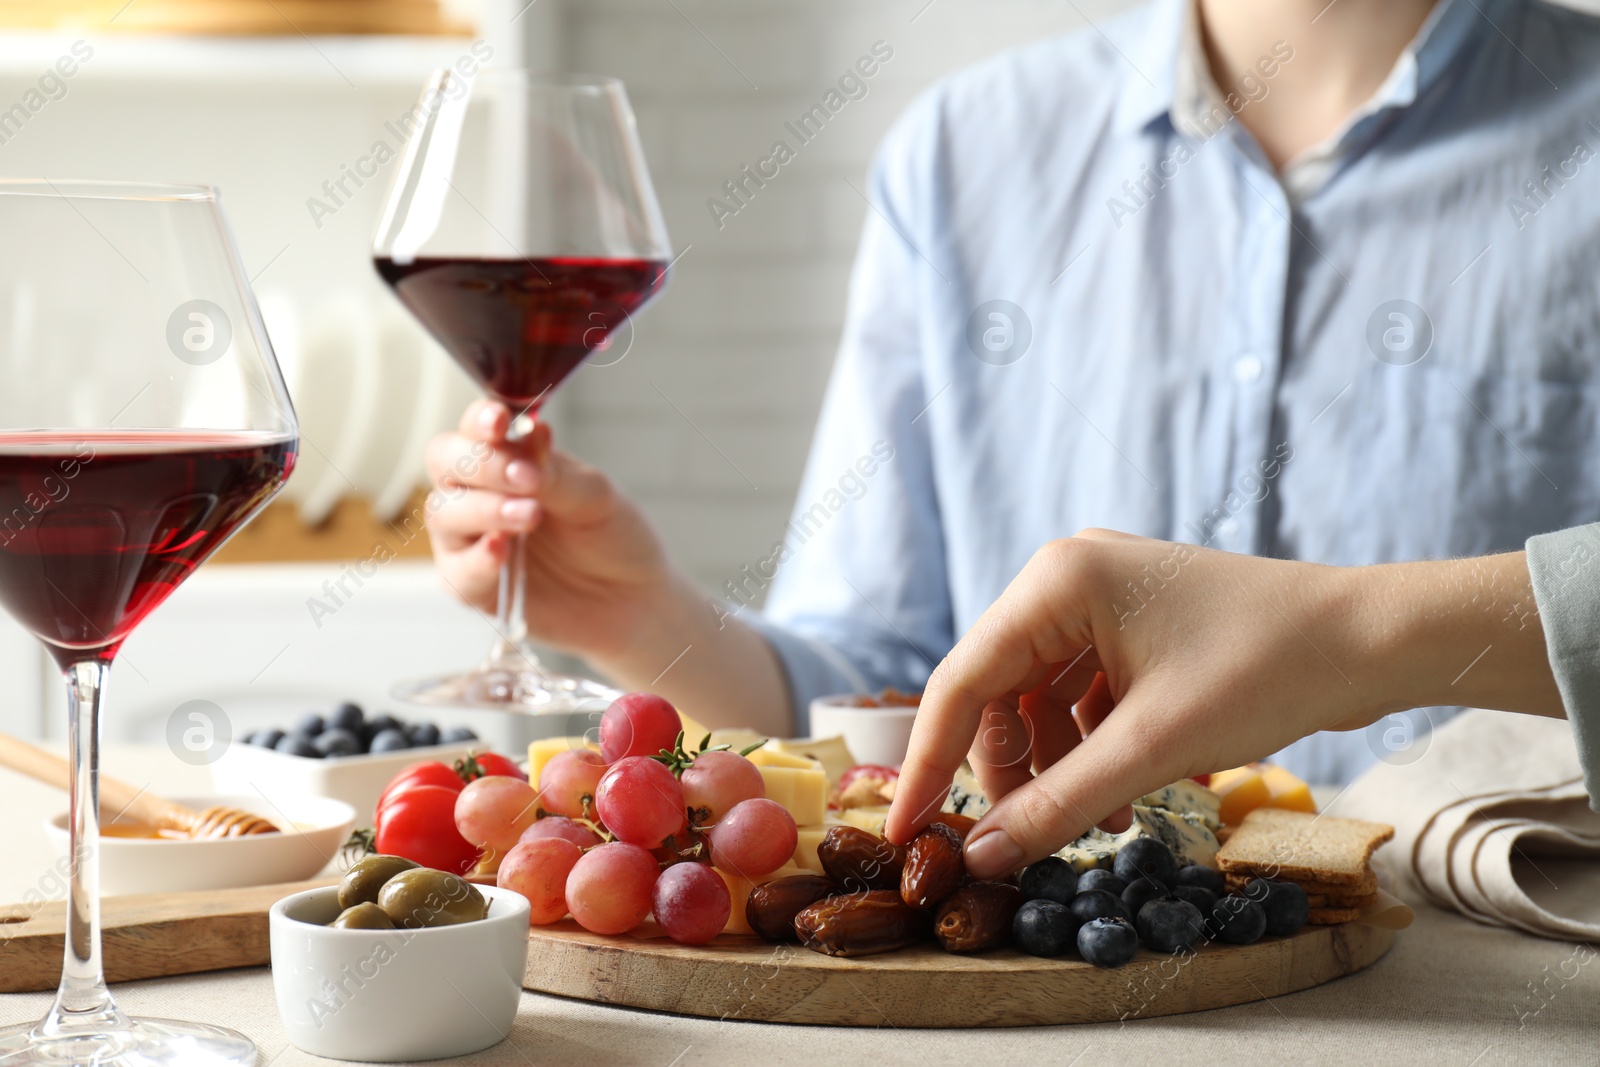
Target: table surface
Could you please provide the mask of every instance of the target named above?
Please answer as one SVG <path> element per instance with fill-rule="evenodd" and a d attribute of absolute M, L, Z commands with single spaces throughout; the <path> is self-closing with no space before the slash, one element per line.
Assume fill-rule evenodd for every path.
<path fill-rule="evenodd" d="M 731 1063 L 796 1064 L 833 1063 L 941 1065 L 955 1062 L 1033 1064 L 1184 1062 L 1457 1065 L 1595 1063 L 1600 1057 L 1600 965 L 1576 965 L 1573 946 L 1488 927 L 1420 905 L 1416 922 L 1382 961 L 1360 973 L 1306 992 L 1214 1011 L 1099 1025 L 960 1031 L 808 1027 L 687 1018 L 524 992 L 517 1022 L 504 1043 L 459 1062 L 486 1065 L 632 1064 L 660 1067 Z M 134 1014 L 203 1020 L 239 1029 L 258 1043 L 261 1067 L 331 1062 L 290 1047 L 277 1017 L 268 969 L 254 968 L 117 985 L 113 990 L 123 1009 Z M 19 900 L 54 860 L 41 830 L 44 819 L 66 807 L 61 793 L 0 770 L 0 856 L 0 902 Z M 208 772 L 181 763 L 165 750 L 114 745 L 103 756 L 107 772 L 140 784 L 159 781 L 163 792 L 179 795 L 206 791 Z M 46 994 L 0 995 L 0 1026 L 42 1017 L 51 998 Z"/>

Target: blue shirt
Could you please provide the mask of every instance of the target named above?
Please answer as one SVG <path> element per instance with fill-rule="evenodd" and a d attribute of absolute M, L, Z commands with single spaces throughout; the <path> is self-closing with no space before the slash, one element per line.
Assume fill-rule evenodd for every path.
<path fill-rule="evenodd" d="M 1600 161 L 1600 21 L 1566 9 L 1514 0 L 1456 0 L 1439 5 L 1374 99 L 1336 136 L 1278 175 L 1230 110 L 1251 106 L 1247 96 L 1210 108 L 1217 91 L 1195 55 L 1188 5 L 1162 0 L 1099 27 L 1011 51 L 937 84 L 888 134 L 871 171 L 869 211 L 851 284 L 847 324 L 796 509 L 783 539 L 734 592 L 744 601 L 777 569 L 761 628 L 781 656 L 801 722 L 817 694 L 917 685 L 1041 545 L 1091 525 L 1269 556 L 1353 565 L 1519 549 L 1530 535 L 1600 519 Z M 1359 732 L 1308 737 L 1279 758 L 1315 781 L 1346 781 L 1374 759 L 1417 759 L 1440 709 Z M 1255 100 L 1294 58 L 1289 40 L 1252 70 Z M 1519 624 L 1514 606 L 1485 605 Z"/>

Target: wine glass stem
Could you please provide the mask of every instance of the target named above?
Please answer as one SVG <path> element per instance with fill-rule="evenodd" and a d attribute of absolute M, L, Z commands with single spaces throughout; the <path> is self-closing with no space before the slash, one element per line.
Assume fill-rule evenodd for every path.
<path fill-rule="evenodd" d="M 525 643 L 527 629 L 525 612 L 527 533 L 517 533 L 513 540 L 509 557 L 501 569 L 498 597 L 498 630 L 501 636 L 499 646 L 505 655 L 514 655 Z"/>
<path fill-rule="evenodd" d="M 98 1029 L 121 1018 L 104 980 L 101 950 L 99 882 L 99 819 L 98 794 L 100 704 L 110 664 L 92 658 L 70 663 L 65 669 L 69 703 L 69 760 L 72 770 L 70 797 L 71 870 L 66 913 L 66 929 L 63 972 L 55 1003 L 40 1028 L 46 1034 Z"/>

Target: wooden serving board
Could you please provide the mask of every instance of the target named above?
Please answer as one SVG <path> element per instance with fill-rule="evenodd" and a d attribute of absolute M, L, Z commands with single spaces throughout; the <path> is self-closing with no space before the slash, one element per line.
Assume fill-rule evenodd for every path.
<path fill-rule="evenodd" d="M 273 903 L 290 894 L 334 882 L 326 880 L 234 889 L 103 898 L 101 910 L 103 956 L 107 979 L 114 982 L 268 964 L 269 958 L 268 911 Z M 57 901 L 38 905 L 0 905 L 0 993 L 53 990 L 59 982 L 64 951 L 65 903 Z"/>
<path fill-rule="evenodd" d="M 569 921 L 533 929 L 524 986 L 532 990 L 613 1004 L 708 1017 L 804 1024 L 914 1028 L 1021 1026 L 1115 1021 L 1220 1008 L 1310 988 L 1365 968 L 1383 956 L 1394 942 L 1394 930 L 1356 923 L 1307 927 L 1287 938 L 1269 938 L 1250 946 L 1208 946 L 1188 957 L 1166 957 L 1144 950 L 1126 967 L 1105 971 L 1078 960 L 1040 959 L 1008 949 L 975 956 L 957 956 L 929 944 L 854 960 L 826 956 L 795 945 L 771 945 L 753 938 L 724 936 L 705 946 L 681 946 L 667 940 L 593 935 Z"/>

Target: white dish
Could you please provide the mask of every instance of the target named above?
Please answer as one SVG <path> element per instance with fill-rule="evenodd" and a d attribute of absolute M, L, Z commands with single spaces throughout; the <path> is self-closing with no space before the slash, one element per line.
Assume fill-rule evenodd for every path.
<path fill-rule="evenodd" d="M 810 732 L 814 737 L 843 736 L 851 753 L 859 763 L 898 767 L 905 759 L 917 709 L 913 706 L 860 706 L 862 694 L 840 694 L 814 699 L 810 705 Z"/>
<path fill-rule="evenodd" d="M 290 755 L 249 744 L 232 743 L 210 768 L 214 788 L 233 791 L 258 790 L 276 804 L 283 804 L 295 797 L 307 795 L 341 800 L 354 808 L 362 825 L 370 825 L 373 809 L 386 784 L 401 770 L 415 762 L 436 761 L 452 764 L 470 751 L 487 751 L 490 747 L 480 740 L 402 750 L 398 752 L 319 759 Z"/>
<path fill-rule="evenodd" d="M 330 798 L 300 796 L 273 803 L 258 795 L 172 798 L 195 811 L 221 804 L 264 816 L 281 825 L 287 820 L 297 828 L 290 832 L 229 838 L 178 840 L 102 836 L 100 846 L 101 887 L 103 895 L 118 895 L 210 890 L 301 881 L 312 878 L 335 857 L 355 824 L 355 811 L 347 804 Z M 46 832 L 56 853 L 63 858 L 71 852 L 66 812 L 46 821 Z"/>
<path fill-rule="evenodd" d="M 290 1042 L 307 1053 L 336 1059 L 372 1062 L 399 1062 L 468 1055 L 496 1044 L 509 1032 L 517 1015 L 528 951 L 529 904 L 519 893 L 491 886 L 478 886 L 489 902 L 488 917 L 479 921 L 419 930 L 338 929 L 321 926 L 338 915 L 337 886 L 311 890 L 279 900 L 269 911 L 272 975 L 280 1017 Z"/>

